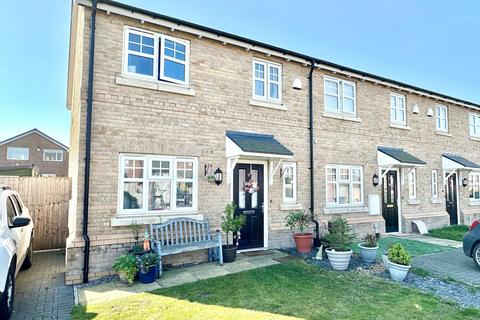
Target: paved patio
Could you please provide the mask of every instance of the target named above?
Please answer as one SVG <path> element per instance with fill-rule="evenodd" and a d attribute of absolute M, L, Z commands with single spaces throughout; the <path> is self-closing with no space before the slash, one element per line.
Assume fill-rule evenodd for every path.
<path fill-rule="evenodd" d="M 14 310 L 11 319 L 71 319 L 70 314 L 74 304 L 73 286 L 65 286 L 65 279 L 64 271 L 65 263 L 65 255 L 64 251 L 34 252 L 32 268 L 19 272 L 16 281 L 16 288 L 14 306 Z"/>
<path fill-rule="evenodd" d="M 75 291 L 75 302 L 82 305 L 99 303 L 129 296 L 135 294 L 162 288 L 166 288 L 210 278 L 217 277 L 262 267 L 280 263 L 281 259 L 288 256 L 287 254 L 276 250 L 270 250 L 252 253 L 241 253 L 237 255 L 237 260 L 232 263 L 225 263 L 222 267 L 216 263 L 207 263 L 194 266 L 181 268 L 174 270 L 164 272 L 162 277 L 155 282 L 148 284 L 135 283 L 134 285 L 128 286 L 118 281 L 111 282 L 92 287 L 83 288 L 79 287 Z"/>

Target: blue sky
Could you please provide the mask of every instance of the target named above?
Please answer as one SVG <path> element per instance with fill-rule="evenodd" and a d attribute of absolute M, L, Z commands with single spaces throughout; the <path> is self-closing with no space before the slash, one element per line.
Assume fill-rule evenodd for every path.
<path fill-rule="evenodd" d="M 474 102 L 480 103 L 480 44 L 478 32 L 480 28 L 480 1 L 455 1 L 413 0 L 391 1 L 372 0 L 314 1 L 259 0 L 228 1 L 212 0 L 196 1 L 122 0 L 122 2 L 275 45 L 362 70 Z M 65 144 L 69 142 L 70 113 L 65 107 L 70 14 L 70 0 L 25 0 L 3 2 L 0 16 L 0 140 L 7 138 L 35 127 L 54 137 Z"/>

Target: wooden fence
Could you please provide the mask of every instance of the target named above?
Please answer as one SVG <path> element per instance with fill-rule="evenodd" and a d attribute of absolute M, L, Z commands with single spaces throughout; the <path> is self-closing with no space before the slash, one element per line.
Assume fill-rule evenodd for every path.
<path fill-rule="evenodd" d="M 0 176 L 0 184 L 6 184 L 19 193 L 24 203 L 29 209 L 35 227 L 34 250 L 40 250 L 61 248 L 65 247 L 68 234 L 68 207 L 71 194 L 71 183 L 70 178 L 64 177 L 28 177 Z"/>

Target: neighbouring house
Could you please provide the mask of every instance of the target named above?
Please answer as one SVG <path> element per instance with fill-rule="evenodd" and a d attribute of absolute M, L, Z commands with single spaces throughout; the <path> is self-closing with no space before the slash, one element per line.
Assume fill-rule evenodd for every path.
<path fill-rule="evenodd" d="M 0 175 L 35 176 L 45 176 L 49 177 L 60 176 L 68 176 L 68 166 L 69 148 L 63 144 L 37 129 L 33 129 L 0 142 Z"/>
<path fill-rule="evenodd" d="M 128 227 L 132 222 L 145 224 L 162 222 L 177 216 L 199 218 L 208 217 L 213 230 L 218 229 L 225 204 L 233 200 L 238 207 L 237 212 L 249 216 L 239 244 L 240 249 L 260 249 L 292 246 L 291 232 L 285 228 L 285 217 L 290 210 L 310 210 L 318 223 L 313 230 L 320 233 L 333 214 L 343 214 L 360 235 L 369 232 L 412 232 L 412 221 L 423 221 L 429 228 L 471 221 L 480 211 L 480 105 L 238 36 L 115 2 L 78 0 L 73 3 L 71 29 L 67 105 L 72 115 L 69 175 L 73 184 L 69 215 L 69 237 L 67 242 L 66 281 L 72 283 L 109 274 L 115 258 L 127 249 L 133 238 Z M 206 258 L 205 251 L 168 257 L 164 262 L 174 264 Z M 215 171 L 223 171 L 222 183 L 218 185 L 210 178 Z"/>

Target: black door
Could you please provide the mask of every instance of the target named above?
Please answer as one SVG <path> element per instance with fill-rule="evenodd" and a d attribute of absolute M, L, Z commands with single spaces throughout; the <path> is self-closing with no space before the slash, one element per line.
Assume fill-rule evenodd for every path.
<path fill-rule="evenodd" d="M 398 197 L 397 178 L 397 171 L 388 171 L 385 175 L 383 179 L 382 206 L 382 214 L 384 218 L 386 227 L 386 232 L 399 232 L 398 215 L 398 206 L 397 201 Z"/>
<path fill-rule="evenodd" d="M 264 176 L 264 166 L 257 164 L 237 164 L 234 170 L 233 200 L 236 206 L 235 215 L 245 214 L 246 218 L 246 223 L 244 227 L 240 232 L 240 237 L 238 245 L 239 249 L 246 249 L 260 247 L 264 246 L 263 236 L 264 222 L 263 214 L 264 194 L 264 186 L 263 182 Z"/>
<path fill-rule="evenodd" d="M 446 191 L 445 193 L 446 197 L 446 209 L 449 215 L 450 219 L 450 224 L 452 225 L 456 225 L 458 224 L 457 213 L 457 187 L 456 174 L 452 174 L 447 180 Z"/>

